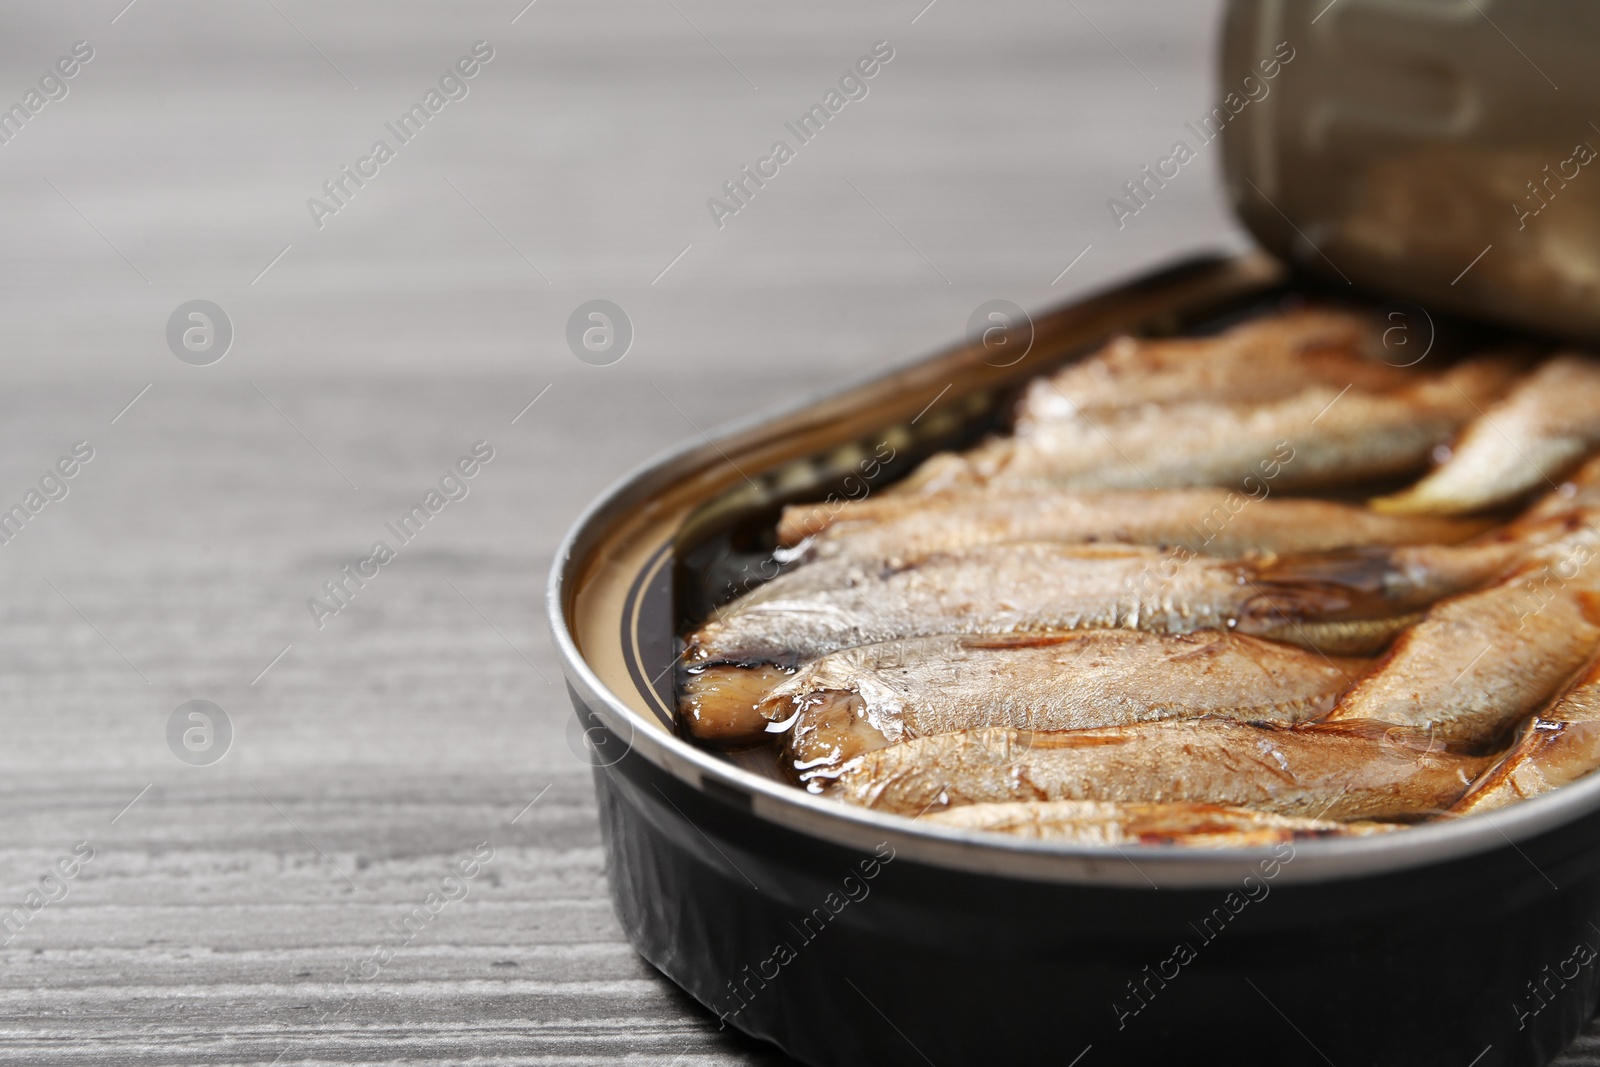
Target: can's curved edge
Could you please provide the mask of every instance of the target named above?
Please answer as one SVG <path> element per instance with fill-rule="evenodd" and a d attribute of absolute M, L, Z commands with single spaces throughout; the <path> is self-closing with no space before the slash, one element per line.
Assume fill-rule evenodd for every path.
<path fill-rule="evenodd" d="M 553 561 L 546 589 L 547 619 L 568 685 L 594 715 L 648 760 L 693 787 L 733 803 L 744 803 L 761 819 L 837 843 L 867 850 L 885 840 L 909 857 L 934 866 L 1064 884 L 1116 885 L 1134 889 L 1224 887 L 1236 884 L 1272 854 L 1269 846 L 1202 850 L 1172 845 L 1094 846 L 1011 839 L 999 835 L 929 825 L 828 800 L 741 769 L 651 724 L 612 693 L 585 661 L 569 625 L 565 594 L 586 551 L 612 517 L 634 505 L 652 485 L 719 452 L 718 443 L 860 387 L 861 382 L 769 408 L 663 452 L 614 482 L 583 511 L 565 535 Z M 1386 835 L 1296 841 L 1297 862 L 1284 872 L 1288 882 L 1337 881 L 1391 873 L 1469 856 L 1546 833 L 1600 807 L 1600 773 L 1498 811 L 1436 821 Z M 863 381 L 875 381 L 895 373 L 868 375 Z"/>

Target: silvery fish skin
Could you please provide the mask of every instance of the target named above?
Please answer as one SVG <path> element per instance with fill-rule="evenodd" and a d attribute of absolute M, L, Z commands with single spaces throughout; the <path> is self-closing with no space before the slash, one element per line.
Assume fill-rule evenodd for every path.
<path fill-rule="evenodd" d="M 1486 744 L 1495 741 L 1506 729 L 1544 704 L 1600 647 L 1600 606 L 1594 573 L 1570 573 L 1565 577 L 1543 564 L 1534 564 L 1485 589 L 1457 596 L 1433 605 L 1422 622 L 1402 634 L 1375 669 L 1348 691 L 1324 721 L 1376 720 L 1425 732 L 1445 744 Z"/>
<path fill-rule="evenodd" d="M 778 530 L 780 542 L 791 547 L 812 536 L 805 554 L 815 559 L 848 554 L 860 558 L 912 558 L 987 544 L 1024 541 L 1103 542 L 1179 546 L 1217 557 L 1238 556 L 1252 551 L 1307 552 L 1361 546 L 1459 542 L 1488 528 L 1483 521 L 1416 516 L 1385 516 L 1364 507 L 1321 500 L 1285 498 L 1207 488 L 1193 489 L 1072 492 L 1047 488 L 1027 491 L 952 491 L 931 496 L 883 495 L 839 505 L 797 505 L 786 508 Z"/>
<path fill-rule="evenodd" d="M 1393 514 L 1463 514 L 1504 505 L 1542 487 L 1600 446 L 1600 361 L 1570 353 L 1553 357 L 1517 384 L 1508 395 L 1469 424 L 1444 464 L 1406 491 L 1372 501 L 1373 508 Z"/>
<path fill-rule="evenodd" d="M 916 737 L 993 726 L 1040 730 L 1084 729 L 1176 718 L 1213 717 L 1291 725 L 1331 711 L 1339 695 L 1371 665 L 1367 659 L 1327 657 L 1280 643 L 1215 630 L 1180 636 L 1108 630 L 990 637 L 940 635 L 846 649 L 815 660 L 773 689 L 762 703 L 762 713 L 785 730 L 785 755 L 802 779 L 833 770 L 859 754 Z"/>
<path fill-rule="evenodd" d="M 1011 437 L 993 439 L 963 455 L 937 455 L 888 492 L 897 494 L 985 486 L 1004 488 L 1044 486 L 1072 489 L 1150 489 L 1204 486 L 1237 486 L 1254 493 L 1263 485 L 1278 491 L 1313 489 L 1407 474 L 1425 467 L 1435 448 L 1445 443 L 1512 379 L 1515 363 L 1485 356 L 1390 393 L 1368 393 L 1322 385 L 1309 386 L 1294 395 L 1256 405 L 1206 401 L 1144 406 L 1096 418 L 1088 414 L 1030 424 Z"/>
<path fill-rule="evenodd" d="M 1225 629 L 1243 613 L 1256 593 L 1239 580 L 1240 570 L 1234 563 L 1197 559 L 1165 580 L 1159 569 L 1167 557 L 1157 549 L 1128 546 L 1027 544 L 991 546 L 931 556 L 903 566 L 842 558 L 812 562 L 781 575 L 724 608 L 689 638 L 688 663 L 796 663 L 847 647 L 939 633 L 1004 633 L 1033 630 L 1124 627 L 1162 632 Z"/>
<path fill-rule="evenodd" d="M 1371 322 L 1366 316 L 1320 309 L 1304 309 L 1252 320 L 1214 337 L 1157 339 L 1118 337 L 1096 352 L 1050 376 L 1032 381 L 1016 408 L 1018 424 L 1070 417 L 1082 411 L 1197 400 L 1261 401 L 1299 392 L 1309 380 L 1381 391 L 1402 386 L 1416 375 L 1366 358 L 1360 351 L 1371 344 Z"/>
<path fill-rule="evenodd" d="M 1413 610 L 1499 569 L 1495 552 L 1449 557 L 1449 568 L 1416 567 L 1421 550 L 1391 549 L 1406 565 L 1396 569 L 1382 557 L 1354 556 L 1342 561 L 1311 559 L 1221 560 L 1140 546 L 1021 543 L 984 546 L 899 564 L 841 558 L 811 562 L 780 576 L 726 606 L 688 639 L 688 665 L 772 663 L 789 666 L 844 648 L 933 634 L 988 634 L 1077 629 L 1134 629 L 1160 633 L 1229 630 L 1295 641 L 1299 624 L 1328 619 L 1366 619 Z"/>
<path fill-rule="evenodd" d="M 1600 766 L 1600 657 L 1594 658 L 1566 691 L 1522 728 L 1518 741 L 1503 758 L 1478 780 L 1452 811 L 1458 815 L 1497 810 L 1519 800 L 1538 796 L 1586 776 Z"/>
<path fill-rule="evenodd" d="M 1287 816 L 1204 803 L 1126 803 L 1083 801 L 1019 801 L 968 805 L 928 813 L 923 821 L 943 828 L 998 833 L 1017 838 L 1083 845 L 1120 846 L 1124 845 L 1229 848 L 1252 847 L 1290 841 L 1331 837 L 1367 836 L 1399 830 L 1400 825 L 1374 822 L 1347 822 Z"/>
<path fill-rule="evenodd" d="M 979 803 L 1074 800 L 1161 803 L 1211 803 L 1297 817 L 1340 820 L 1410 820 L 1440 812 L 1455 802 L 1491 760 L 1442 750 L 1400 728 L 1310 732 L 1220 720 L 1162 722 L 1097 730 L 1034 733 L 1000 728 L 924 737 L 868 753 L 850 762 L 824 793 L 843 802 L 914 817 L 932 811 Z"/>

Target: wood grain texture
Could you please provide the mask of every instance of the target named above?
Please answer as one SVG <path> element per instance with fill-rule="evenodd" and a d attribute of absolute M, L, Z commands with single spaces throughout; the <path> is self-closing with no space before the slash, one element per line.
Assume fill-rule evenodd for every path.
<path fill-rule="evenodd" d="M 568 749 L 569 712 L 543 621 L 542 587 L 555 545 L 574 516 L 602 487 L 657 450 L 765 405 L 910 359 L 958 337 L 978 303 L 999 296 L 1039 308 L 1198 249 L 1242 244 L 1208 156 L 1119 231 L 1105 204 L 1211 100 L 1218 4 L 735 3 L 731 0 L 423 4 L 78 0 L 0 12 L 0 102 L 17 97 L 78 39 L 92 42 L 96 58 L 0 154 L 0 323 L 0 504 L 16 502 L 75 441 L 91 441 L 96 456 L 0 553 L 0 912 L 14 907 L 81 840 L 95 857 L 0 949 L 0 1064 L 572 1063 L 765 1064 L 782 1058 L 726 1030 L 631 953 L 610 913 L 588 770 Z M 880 38 L 897 50 L 870 90 L 721 230 L 704 204 Z M 304 204 L 478 38 L 497 51 L 471 88 L 319 230 Z M 478 439 L 492 442 L 496 458 L 345 609 L 318 628 L 305 601 L 371 546 Z M 343 981 L 436 888 L 450 863 L 484 841 L 495 858 L 370 981 Z M 600 295 L 625 306 L 638 336 L 620 364 L 590 368 L 567 351 L 564 324 L 577 304 Z M 163 339 L 172 309 L 197 296 L 221 303 L 237 328 L 228 357 L 205 369 L 178 362 Z M 166 747 L 168 715 L 194 697 L 219 703 L 237 730 L 226 759 L 185 767 Z M 1600 1041 L 1585 1037 L 1563 1063 L 1600 1062 Z"/>

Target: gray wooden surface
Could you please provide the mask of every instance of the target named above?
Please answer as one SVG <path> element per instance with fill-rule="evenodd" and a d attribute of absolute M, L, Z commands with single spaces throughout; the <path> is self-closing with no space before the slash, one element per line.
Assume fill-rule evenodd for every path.
<path fill-rule="evenodd" d="M 0 949 L 0 1063 L 781 1063 L 774 1053 L 725 1031 L 631 953 L 609 912 L 588 771 L 567 746 L 568 711 L 542 617 L 542 585 L 557 539 L 585 501 L 633 464 L 704 427 L 917 355 L 958 336 L 976 304 L 996 296 L 1037 308 L 1195 250 L 1242 245 L 1205 157 L 1119 232 L 1104 203 L 1210 106 L 1217 4 L 903 2 L 784 4 L 722 0 L 421 4 L 80 0 L 5 7 L 0 28 L 0 104 L 21 94 L 81 39 L 96 55 L 0 152 L 0 315 L 6 388 L 0 394 L 0 505 L 10 506 L 77 440 L 96 455 L 0 552 L 0 914 L 19 907 L 80 840 L 95 853 Z M 704 204 L 880 39 L 896 51 L 869 88 L 719 231 Z M 432 523 L 319 631 L 305 603 L 481 439 L 496 457 Z M 495 58 L 321 230 L 304 204 L 480 38 Z M 370 981 L 344 985 L 460 857 L 487 841 L 494 858 Z M 599 296 L 624 306 L 637 332 L 627 358 L 607 368 L 579 363 L 563 338 L 573 308 Z M 196 297 L 219 303 L 237 330 L 227 358 L 207 368 L 180 363 L 163 338 L 169 313 Z M 227 757 L 206 767 L 181 764 L 165 738 L 172 710 L 196 697 L 221 705 L 236 729 Z"/>

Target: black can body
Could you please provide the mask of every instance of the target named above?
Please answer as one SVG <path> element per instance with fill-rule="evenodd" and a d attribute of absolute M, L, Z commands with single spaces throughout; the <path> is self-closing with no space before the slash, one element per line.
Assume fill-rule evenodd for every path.
<path fill-rule="evenodd" d="M 1592 849 L 1600 812 L 1513 846 L 1456 861 L 1352 880 L 1295 884 L 1277 878 L 1295 859 L 1287 844 L 1233 889 L 1173 890 L 1067 885 L 940 868 L 895 856 L 888 845 L 872 853 L 841 846 L 764 821 L 745 806 L 692 788 L 634 752 L 595 772 L 613 902 L 627 936 L 642 956 L 729 1024 L 814 1065 L 1050 1063 L 1307 1064 L 1479 1067 L 1546 1064 L 1579 1032 L 1600 999 L 1600 859 Z M 586 731 L 606 729 L 578 704 Z"/>

